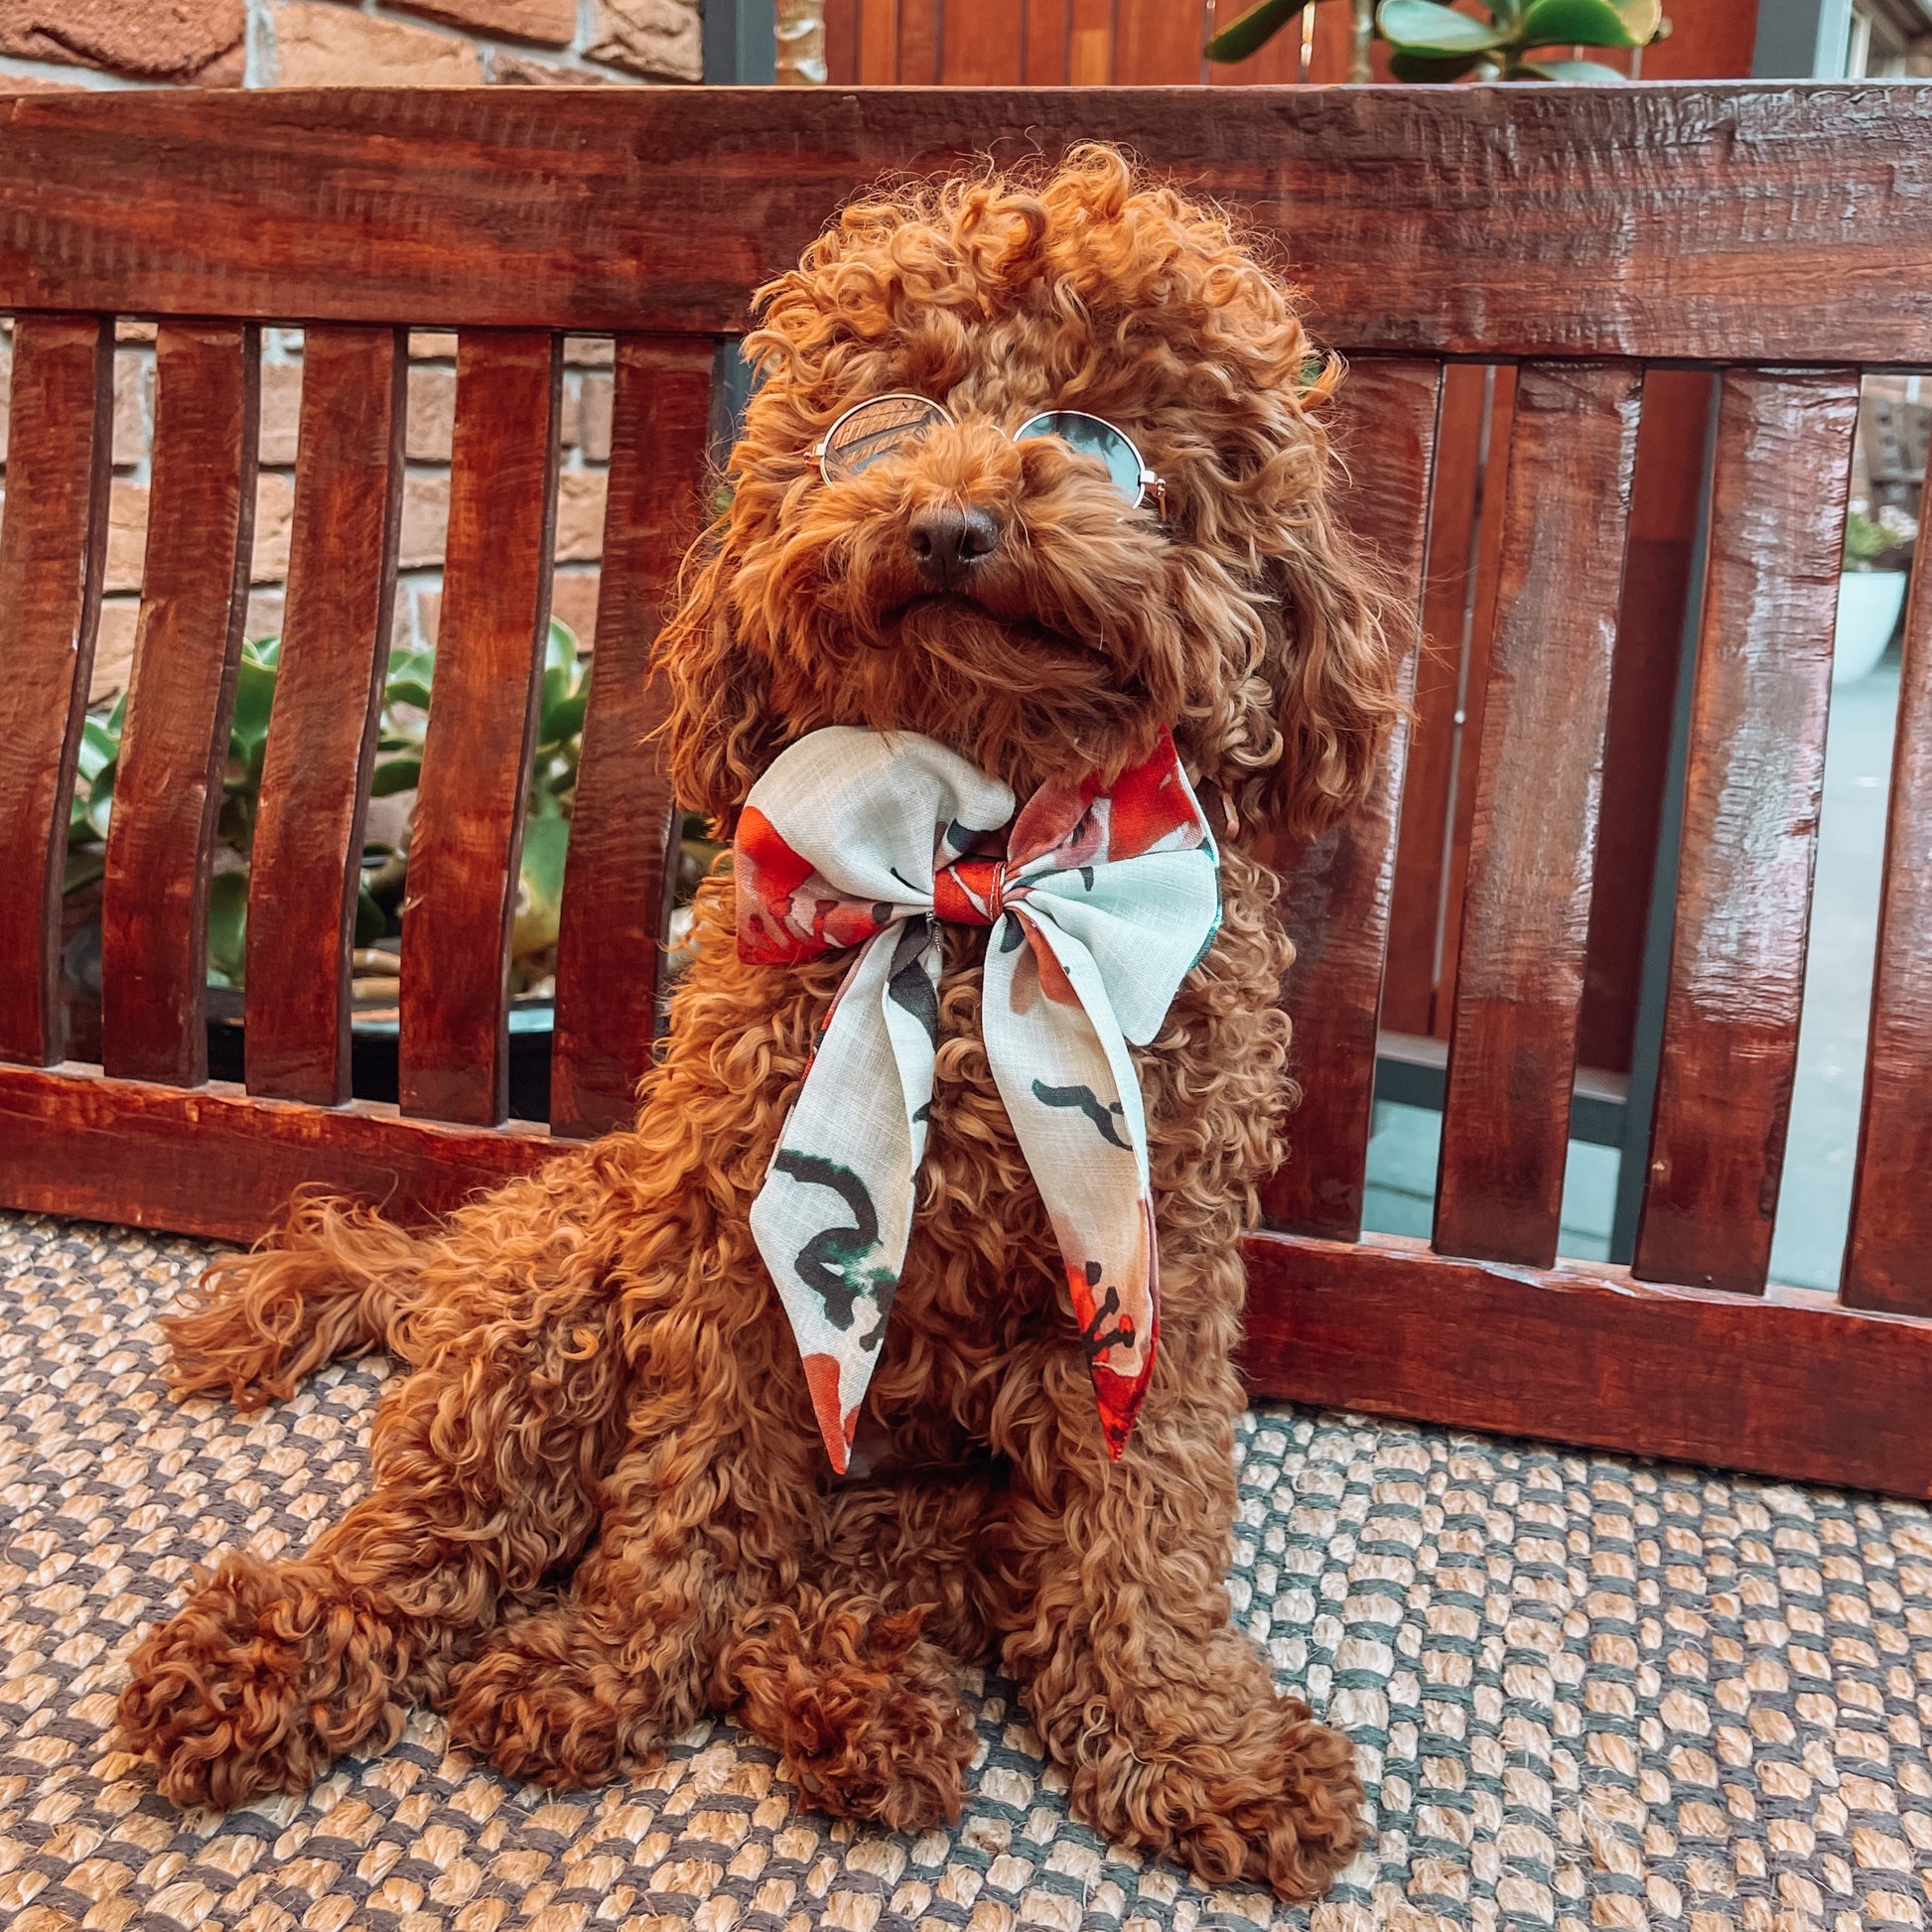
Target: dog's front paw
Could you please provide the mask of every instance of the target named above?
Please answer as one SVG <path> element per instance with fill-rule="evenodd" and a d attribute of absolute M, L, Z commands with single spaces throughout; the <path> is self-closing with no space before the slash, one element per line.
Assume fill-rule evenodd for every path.
<path fill-rule="evenodd" d="M 1206 1885 L 1224 1885 L 1244 1879 L 1265 1884 L 1286 1901 L 1307 1901 L 1323 1893 L 1362 1843 L 1362 1789 L 1347 1738 L 1315 1721 L 1300 1701 L 1278 1698 L 1235 1737 L 1179 1742 L 1159 1751 L 1103 1751 L 1074 1782 L 1075 1810 L 1105 1834 L 1178 1860 Z"/>
<path fill-rule="evenodd" d="M 381 1724 L 390 1743 L 402 1730 L 404 1712 L 383 1700 L 350 1716 L 340 1671 L 318 1682 L 317 1651 L 331 1648 L 323 1631 L 329 1612 L 291 1574 L 245 1556 L 230 1555 L 172 1621 L 150 1633 L 130 1658 L 131 1680 L 118 1702 L 117 1723 L 129 1748 L 150 1754 L 160 1766 L 159 1790 L 180 1804 L 230 1808 L 271 1792 L 306 1790 L 341 1750 Z"/>
<path fill-rule="evenodd" d="M 807 1629 L 786 1609 L 766 1609 L 732 1649 L 725 1670 L 731 1699 L 748 1727 L 780 1749 L 806 1803 L 831 1814 L 908 1831 L 956 1821 L 962 1808 L 964 1771 L 977 1745 L 950 1658 L 920 1635 L 922 1611 L 886 1614 L 859 1605 L 829 1607 Z"/>
<path fill-rule="evenodd" d="M 859 1663 L 830 1671 L 800 1687 L 791 1705 L 784 1747 L 787 1764 L 806 1802 L 833 1815 L 879 1823 L 895 1831 L 913 1831 L 958 1820 L 962 1806 L 964 1770 L 975 1749 L 974 1735 L 955 1687 L 938 1688 L 900 1674 L 883 1675 Z"/>
<path fill-rule="evenodd" d="M 657 1757 L 660 1728 L 652 1681 L 646 1672 L 624 1670 L 568 1605 L 535 1612 L 502 1625 L 475 1661 L 457 1670 L 449 1719 L 453 1739 L 492 1761 L 504 1774 L 559 1789 L 590 1787 L 649 1766 Z"/>

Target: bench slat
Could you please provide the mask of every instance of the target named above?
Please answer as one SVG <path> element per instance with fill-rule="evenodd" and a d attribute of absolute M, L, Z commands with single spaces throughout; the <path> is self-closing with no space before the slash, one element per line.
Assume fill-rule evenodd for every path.
<path fill-rule="evenodd" d="M 1659 1078 L 1633 1273 L 1641 1279 L 1758 1294 L 1766 1282 L 1797 1049 L 1846 497 L 1860 387 L 1852 372 L 1739 371 L 1723 376 L 1674 935 Z"/>
<path fill-rule="evenodd" d="M 11 870 L 9 915 L 0 921 L 0 1060 L 52 1064 L 64 1051 L 60 962 L 69 816 L 94 651 L 107 521 L 112 396 L 112 325 L 96 316 L 21 317 L 14 329 L 6 508 L 0 519 L 0 844 Z"/>
<path fill-rule="evenodd" d="M 558 948 L 551 1094 L 551 1129 L 559 1135 L 592 1136 L 628 1123 L 652 1047 L 665 926 L 676 878 L 675 858 L 681 821 L 654 731 L 664 716 L 664 693 L 649 669 L 654 640 L 673 600 L 682 549 L 701 521 L 698 498 L 707 453 L 714 348 L 710 343 L 686 338 L 623 337 L 617 344 L 609 487 L 595 648 L 571 830 Z"/>
<path fill-rule="evenodd" d="M 1289 1065 L 1303 1097 L 1289 1127 L 1290 1157 L 1261 1189 L 1269 1225 L 1306 1235 L 1352 1241 L 1360 1232 L 1367 1146 L 1371 1127 L 1377 1028 L 1393 886 L 1396 837 L 1408 746 L 1406 726 L 1392 737 L 1372 795 L 1347 821 L 1309 845 L 1282 840 L 1264 854 L 1283 876 L 1282 913 L 1298 953 L 1285 993 L 1296 1027 Z M 1379 557 L 1397 599 L 1411 617 L 1419 614 L 1425 577 L 1430 495 L 1443 374 L 1438 361 L 1363 360 L 1352 367 L 1337 396 L 1336 438 L 1355 484 L 1348 506 L 1352 526 Z M 1405 704 L 1413 691 L 1416 663 L 1413 649 L 1402 667 Z"/>
<path fill-rule="evenodd" d="M 1932 538 L 1916 545 L 1905 635 L 1863 1120 L 1841 1295 L 1849 1307 L 1932 1316 Z"/>
<path fill-rule="evenodd" d="M 102 1055 L 107 1073 L 181 1085 L 206 1080 L 207 910 L 212 844 L 221 801 L 252 548 L 260 365 L 258 331 L 252 323 L 162 324 L 156 347 L 157 390 L 149 516 L 141 602 L 109 830 L 102 918 Z"/>
<path fill-rule="evenodd" d="M 414 822 L 402 931 L 398 1091 L 404 1114 L 476 1125 L 500 1123 L 507 1111 L 507 979 L 513 914 L 549 610 L 561 384 L 560 339 L 548 332 L 474 332 L 460 337 L 448 543 L 433 698 Z"/>
<path fill-rule="evenodd" d="M 1640 374 L 1632 364 L 1525 365 L 1516 386 L 1497 595 L 1449 1056 L 1434 1245 L 1441 1253 L 1545 1267 L 1555 1260 L 1567 1154 L 1611 660 L 1635 452 Z"/>
<path fill-rule="evenodd" d="M 349 981 L 363 824 L 389 646 L 401 498 L 406 359 L 399 331 L 324 325 L 306 332 L 287 605 L 251 858 L 246 954 L 245 1071 L 250 1092 L 331 1107 L 349 1095 Z"/>

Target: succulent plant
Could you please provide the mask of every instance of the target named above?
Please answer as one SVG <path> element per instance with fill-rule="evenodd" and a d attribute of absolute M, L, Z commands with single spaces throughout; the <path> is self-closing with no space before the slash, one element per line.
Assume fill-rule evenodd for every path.
<path fill-rule="evenodd" d="M 1376 31 L 1392 50 L 1391 70 L 1400 81 L 1441 82 L 1464 78 L 1585 82 L 1620 81 L 1626 76 L 1606 64 L 1547 52 L 1580 46 L 1620 50 L 1645 46 L 1665 32 L 1659 0 L 1489 0 L 1486 20 L 1433 0 L 1382 0 L 1375 13 Z M 1218 63 L 1247 59 L 1304 11 L 1303 0 L 1263 0 L 1206 43 L 1207 58 Z"/>

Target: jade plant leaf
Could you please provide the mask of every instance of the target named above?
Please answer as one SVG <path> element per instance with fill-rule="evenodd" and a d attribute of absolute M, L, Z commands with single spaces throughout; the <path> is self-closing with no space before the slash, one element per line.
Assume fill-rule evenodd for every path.
<path fill-rule="evenodd" d="M 1207 59 L 1220 64 L 1242 61 L 1255 53 L 1301 11 L 1300 0 L 1262 0 L 1260 4 L 1240 16 L 1209 40 L 1204 50 Z"/>
<path fill-rule="evenodd" d="M 1603 47 L 1630 47 L 1644 44 L 1611 0 L 1533 0 L 1522 14 L 1513 37 L 1522 48 L 1555 44 L 1577 44 Z"/>
<path fill-rule="evenodd" d="M 420 780 L 421 758 L 398 758 L 385 760 L 374 767 L 371 784 L 371 797 L 384 797 L 414 789 Z"/>
<path fill-rule="evenodd" d="M 512 951 L 519 959 L 541 951 L 556 943 L 570 829 L 569 821 L 559 816 L 530 816 L 524 825 L 518 899 L 512 930 Z"/>
<path fill-rule="evenodd" d="M 1430 0 L 1382 0 L 1376 22 L 1384 38 L 1394 47 L 1419 54 L 1454 55 L 1483 53 L 1505 46 L 1513 37 L 1511 33 Z"/>
<path fill-rule="evenodd" d="M 1630 76 L 1602 63 L 1580 60 L 1523 61 L 1518 70 L 1548 81 L 1581 84 L 1626 83 Z"/>
<path fill-rule="evenodd" d="M 245 970 L 245 935 L 248 878 L 244 872 L 226 872 L 215 875 L 209 883 L 207 909 L 207 959 L 211 976 L 220 975 L 219 983 L 240 986 Z"/>
<path fill-rule="evenodd" d="M 1452 56 L 1433 56 L 1407 50 L 1394 50 L 1390 57 L 1390 70 L 1395 80 L 1416 83 L 1439 83 L 1455 80 L 1483 66 L 1491 58 L 1483 53 Z"/>

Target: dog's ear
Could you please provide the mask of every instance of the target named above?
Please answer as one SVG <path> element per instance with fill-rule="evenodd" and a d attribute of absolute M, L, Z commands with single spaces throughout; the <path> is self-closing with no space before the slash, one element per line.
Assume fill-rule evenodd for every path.
<path fill-rule="evenodd" d="M 734 563 L 720 528 L 703 536 L 686 561 L 677 608 L 658 636 L 653 659 L 668 688 L 669 708 L 663 728 L 675 796 L 682 807 L 702 812 L 721 828 L 732 816 L 777 748 L 778 727 L 771 710 L 766 660 L 739 639 L 729 592 Z"/>
<path fill-rule="evenodd" d="M 1305 508 L 1292 546 L 1270 572 L 1281 594 L 1279 628 L 1272 624 L 1267 678 L 1273 692 L 1281 752 L 1249 802 L 1255 817 L 1299 837 L 1316 837 L 1358 804 L 1369 790 L 1390 732 L 1403 713 L 1398 681 L 1409 629 L 1372 568 L 1334 524 L 1327 503 Z"/>

